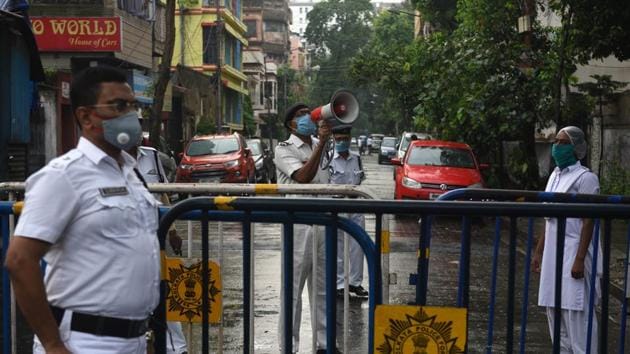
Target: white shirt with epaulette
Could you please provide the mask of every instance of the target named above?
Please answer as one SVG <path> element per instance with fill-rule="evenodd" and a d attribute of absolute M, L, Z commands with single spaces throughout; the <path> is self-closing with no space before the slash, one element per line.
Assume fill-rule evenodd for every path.
<path fill-rule="evenodd" d="M 350 151 L 347 159 L 340 155 L 340 154 L 336 152 L 330 164 L 329 171 L 330 169 L 330 184 L 338 184 L 359 185 L 364 178 L 364 172 L 361 165 L 359 156 L 351 152 Z"/>
<path fill-rule="evenodd" d="M 51 247 L 44 257 L 47 264 L 44 280 L 49 303 L 58 307 L 79 312 L 128 319 L 145 319 L 153 310 L 159 301 L 159 244 L 157 238 L 158 217 L 157 202 L 136 176 L 134 171 L 135 161 L 128 153 L 122 152 L 123 166 L 85 138 L 81 138 L 76 148 L 56 159 L 26 180 L 25 205 L 15 231 L 16 236 L 36 239 L 50 243 Z"/>
<path fill-rule="evenodd" d="M 287 140 L 279 143 L 276 147 L 274 161 L 277 172 L 277 180 L 279 184 L 296 184 L 300 183 L 291 178 L 292 174 L 304 166 L 319 143 L 318 139 L 312 137 L 312 147 L 305 143 L 297 136 L 292 134 Z M 328 169 L 322 169 L 318 166 L 317 174 L 310 183 L 315 184 L 327 184 L 329 177 Z"/>

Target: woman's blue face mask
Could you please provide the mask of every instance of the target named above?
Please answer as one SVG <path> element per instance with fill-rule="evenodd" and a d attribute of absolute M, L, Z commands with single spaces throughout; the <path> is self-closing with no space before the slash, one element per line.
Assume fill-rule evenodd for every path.
<path fill-rule="evenodd" d="M 301 135 L 306 136 L 316 135 L 317 131 L 317 125 L 311 120 L 310 116 L 311 115 L 307 113 L 297 118 L 297 125 L 296 132 Z"/>

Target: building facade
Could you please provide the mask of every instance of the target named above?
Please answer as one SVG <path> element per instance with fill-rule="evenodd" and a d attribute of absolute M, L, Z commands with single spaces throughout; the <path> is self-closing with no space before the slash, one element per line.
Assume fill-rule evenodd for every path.
<path fill-rule="evenodd" d="M 271 133 L 265 131 L 265 127 L 270 120 L 277 119 L 278 90 L 277 77 L 278 66 L 287 63 L 290 49 L 289 26 L 291 17 L 287 0 L 244 0 L 244 22 L 247 27 L 246 36 L 250 45 L 246 48 L 243 64 L 247 69 L 249 93 L 251 99 L 254 116 L 257 126 L 255 135 L 259 136 Z"/>
<path fill-rule="evenodd" d="M 245 35 L 247 29 L 242 20 L 242 9 L 240 0 L 222 0 L 219 4 L 205 0 L 190 0 L 185 2 L 185 6 L 177 8 L 175 20 L 176 34 L 174 53 L 172 63 L 173 67 L 179 64 L 213 77 L 217 92 L 219 105 L 213 109 L 212 124 L 221 132 L 242 131 L 244 127 L 243 116 L 243 95 L 247 95 L 247 78 L 242 69 L 242 58 L 243 48 L 248 44 Z M 216 86 L 217 80 L 221 84 Z"/>
<path fill-rule="evenodd" d="M 41 146 L 43 142 L 35 137 L 30 132 L 42 122 L 36 114 L 37 103 L 36 82 L 43 80 L 44 74 L 34 37 L 29 24 L 20 14 L 0 9 L 0 49 L 0 75 L 4 78 L 0 82 L 0 181 L 23 181 L 37 166 L 32 166 L 32 162 L 39 162 L 32 148 L 35 144 Z"/>
<path fill-rule="evenodd" d="M 44 135 L 46 140 L 45 160 L 47 161 L 71 149 L 75 146 L 79 136 L 79 130 L 70 107 L 69 89 L 73 74 L 88 66 L 108 65 L 116 67 L 127 72 L 129 80 L 143 109 L 148 111 L 153 103 L 150 91 L 153 81 L 153 73 L 163 52 L 165 13 L 163 4 L 156 0 L 81 0 L 32 0 L 29 12 L 33 30 L 46 72 L 45 84 L 40 85 L 40 106 L 45 119 Z"/>

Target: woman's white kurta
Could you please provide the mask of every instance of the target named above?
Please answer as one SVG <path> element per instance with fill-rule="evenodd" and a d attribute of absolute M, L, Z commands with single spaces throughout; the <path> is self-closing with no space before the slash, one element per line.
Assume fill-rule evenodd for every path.
<path fill-rule="evenodd" d="M 568 218 L 566 222 L 566 233 L 563 257 L 562 284 L 562 309 L 582 311 L 587 309 L 590 290 L 587 286 L 585 279 L 591 277 L 593 254 L 593 242 L 589 247 L 584 263 L 584 279 L 574 279 L 571 275 L 571 271 L 579 245 L 582 225 L 582 219 Z M 599 182 L 597 176 L 581 165 L 579 161 L 577 163 L 562 170 L 556 168 L 550 176 L 545 191 L 550 192 L 590 194 L 599 194 Z M 544 248 L 541 271 L 538 302 L 538 306 L 554 307 L 556 254 L 557 230 L 557 219 L 549 218 L 546 223 Z M 597 247 L 599 251 L 597 270 L 597 277 L 601 275 L 602 264 L 601 247 Z M 599 298 L 599 286 L 596 286 L 595 304 Z M 599 285 L 599 280 L 594 283 Z"/>

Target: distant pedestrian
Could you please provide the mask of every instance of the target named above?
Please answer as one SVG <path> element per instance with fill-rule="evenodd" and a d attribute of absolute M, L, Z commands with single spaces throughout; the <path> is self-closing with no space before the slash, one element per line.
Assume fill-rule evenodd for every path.
<path fill-rule="evenodd" d="M 593 255 L 594 250 L 592 241 L 594 226 L 592 219 L 567 218 L 563 257 L 560 345 L 562 353 L 585 353 L 587 348 L 588 308 L 591 297 L 591 287 L 595 286 L 595 296 L 593 306 L 597 304 L 600 298 L 601 253 L 598 257 L 595 284 L 591 283 Z M 545 191 L 550 192 L 590 194 L 598 194 L 600 189 L 598 177 L 587 168 L 581 165 L 579 160 L 585 157 L 587 149 L 584 133 L 578 127 L 568 126 L 559 131 L 552 149 L 552 156 L 557 166 L 550 176 Z M 546 307 L 549 329 L 553 340 L 554 319 L 557 219 L 549 218 L 546 222 L 545 234 L 539 239 L 532 262 L 533 270 L 541 273 L 538 304 Z M 591 353 L 597 353 L 598 333 L 597 315 L 594 311 L 591 333 Z"/>
<path fill-rule="evenodd" d="M 27 179 L 25 205 L 6 256 L 6 266 L 10 273 L 16 298 L 24 316 L 35 334 L 33 353 L 128 353 L 145 354 L 147 347 L 145 335 L 148 328 L 148 318 L 159 302 L 160 264 L 158 238 L 158 203 L 143 185 L 132 156 L 125 152 L 141 138 L 141 128 L 138 119 L 137 102 L 124 72 L 108 67 L 91 67 L 75 75 L 70 92 L 73 113 L 80 126 L 82 135 L 76 148 L 55 159 Z M 40 262 L 43 257 L 47 264 L 45 274 L 41 273 Z"/>
<path fill-rule="evenodd" d="M 341 125 L 333 128 L 332 130 L 335 142 L 335 153 L 330 165 L 330 184 L 360 185 L 365 177 L 360 156 L 349 151 L 351 131 L 351 125 Z M 343 296 L 345 282 L 344 281 L 344 238 L 348 237 L 349 255 L 349 270 L 348 279 L 350 296 L 361 298 L 368 298 L 368 293 L 362 286 L 364 258 L 364 254 L 358 242 L 344 232 L 340 230 L 337 240 L 337 292 L 338 296 Z M 352 213 L 341 215 L 349 218 L 363 228 L 365 228 L 365 219 L 363 214 L 359 213 Z"/>

